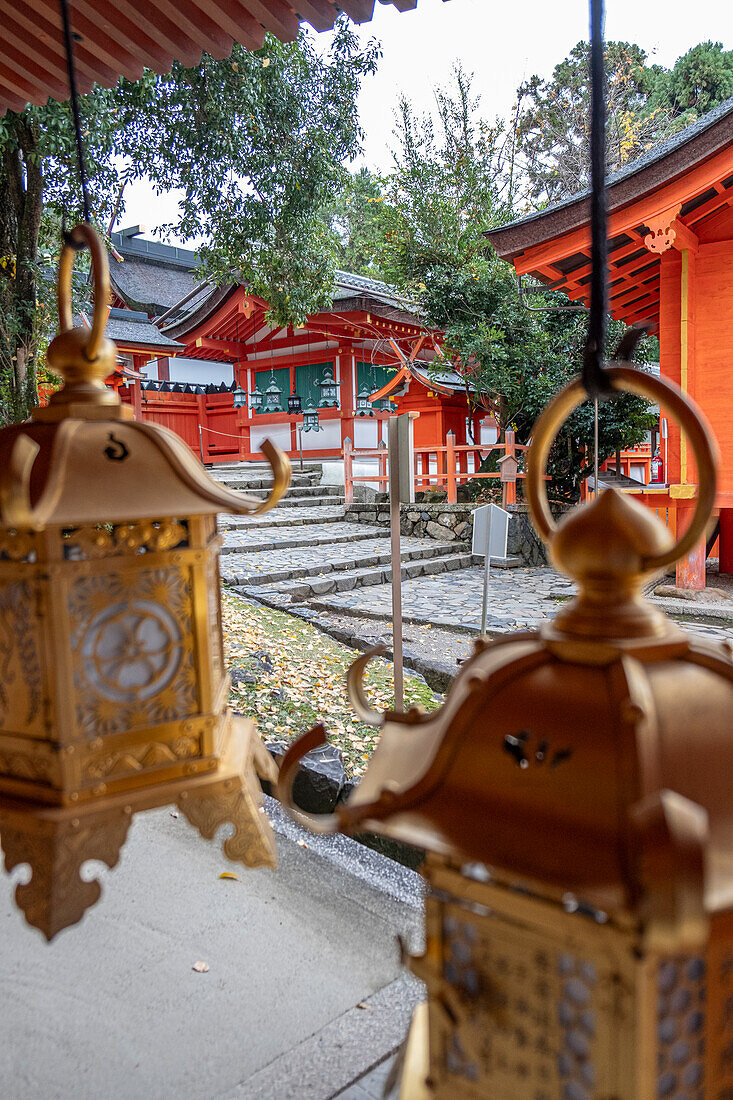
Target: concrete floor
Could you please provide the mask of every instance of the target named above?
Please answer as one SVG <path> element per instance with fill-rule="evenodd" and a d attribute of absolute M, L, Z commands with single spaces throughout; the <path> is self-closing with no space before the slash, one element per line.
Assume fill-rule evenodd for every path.
<path fill-rule="evenodd" d="M 327 1100 L 349 1085 L 400 1044 L 420 988 L 400 968 L 396 940 L 398 932 L 415 943 L 421 929 L 420 878 L 345 838 L 314 838 L 284 819 L 278 806 L 267 801 L 278 831 L 279 871 L 246 871 L 226 862 L 217 843 L 202 841 L 183 819 L 163 810 L 136 818 L 118 868 L 103 872 L 103 897 L 79 925 L 62 932 L 50 946 L 26 924 L 12 901 L 12 880 L 0 877 L 0 1096 L 5 1100 L 204 1100 L 222 1098 Z M 240 871 L 240 881 L 220 880 L 218 875 L 229 868 Z M 209 963 L 208 974 L 191 970 L 198 959 Z"/>

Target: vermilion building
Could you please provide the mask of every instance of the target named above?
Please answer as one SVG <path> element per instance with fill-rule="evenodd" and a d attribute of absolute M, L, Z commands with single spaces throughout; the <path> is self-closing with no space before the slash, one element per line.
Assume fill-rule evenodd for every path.
<path fill-rule="evenodd" d="M 611 314 L 629 324 L 646 320 L 659 335 L 661 374 L 679 384 L 704 410 L 717 437 L 721 453 L 717 505 L 720 517 L 720 570 L 733 573 L 733 381 L 730 374 L 733 351 L 733 102 L 732 98 L 608 179 L 609 241 L 609 293 Z M 589 195 L 584 192 L 488 234 L 499 255 L 513 264 L 519 276 L 532 276 L 576 302 L 589 302 L 590 270 Z M 687 522 L 696 490 L 696 469 L 684 438 L 662 408 L 659 429 L 668 426 L 666 484 L 635 490 L 675 528 Z M 703 544 L 677 567 L 678 585 L 695 588 L 705 584 L 705 548 Z"/>
<path fill-rule="evenodd" d="M 297 428 L 303 418 L 288 413 L 288 396 L 298 394 L 304 407 L 319 408 L 319 431 L 302 433 L 303 450 L 320 458 L 342 458 L 344 441 L 349 437 L 356 448 L 373 448 L 386 438 L 385 419 L 394 412 L 419 412 L 414 424 L 415 447 L 444 446 L 447 431 L 454 431 L 457 445 L 477 441 L 478 421 L 485 413 L 475 410 L 461 378 L 448 369 L 432 370 L 441 334 L 428 329 L 417 316 L 414 306 L 382 281 L 337 271 L 331 308 L 310 316 L 301 328 L 275 326 L 267 321 L 268 303 L 237 284 L 216 287 L 196 279 L 196 253 L 143 239 L 140 226 L 113 234 L 110 270 L 116 302 L 147 316 L 170 348 L 145 367 L 146 385 L 133 380 L 121 392 L 141 415 L 172 427 L 208 461 L 255 457 L 265 436 L 292 455 L 298 452 Z M 211 392 L 215 388 L 242 389 L 248 399 L 236 409 L 231 393 Z M 324 382 L 332 379 L 336 398 L 324 399 Z"/>

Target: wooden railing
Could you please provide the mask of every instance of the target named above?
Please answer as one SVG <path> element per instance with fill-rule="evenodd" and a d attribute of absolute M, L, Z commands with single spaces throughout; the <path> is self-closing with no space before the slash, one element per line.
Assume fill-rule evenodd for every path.
<path fill-rule="evenodd" d="M 454 432 L 448 432 L 444 446 L 414 449 L 415 466 L 413 473 L 415 492 L 423 492 L 430 487 L 445 487 L 448 504 L 457 503 L 457 490 L 459 485 L 474 479 L 502 479 L 500 471 L 479 473 L 482 463 L 492 451 L 500 452 L 502 457 L 509 456 L 517 459 L 527 448 L 523 445 L 516 444 L 514 431 L 506 430 L 504 442 L 480 445 L 456 445 Z M 378 484 L 385 491 L 388 484 L 388 460 L 386 444 L 370 449 L 355 449 L 348 438 L 344 443 L 345 503 L 353 502 L 354 483 Z M 355 460 L 377 458 L 377 468 L 374 473 L 354 475 L 353 469 Z M 516 480 L 504 480 L 505 492 L 505 504 L 516 503 Z M 525 478 L 525 472 L 517 469 L 516 478 Z"/>

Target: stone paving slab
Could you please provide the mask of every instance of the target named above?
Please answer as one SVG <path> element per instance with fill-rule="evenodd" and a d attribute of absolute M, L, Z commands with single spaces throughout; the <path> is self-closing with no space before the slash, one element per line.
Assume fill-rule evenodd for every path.
<path fill-rule="evenodd" d="M 0 1015 L 0 1096 L 9 1100 L 278 1100 L 328 1100 L 397 1048 L 421 988 L 403 974 L 396 938 L 401 933 L 419 951 L 422 937 L 419 876 L 345 838 L 316 837 L 283 818 L 279 806 L 267 801 L 278 834 L 279 871 L 238 869 L 223 858 L 219 842 L 204 842 L 184 820 L 165 809 L 136 817 L 117 869 L 101 871 L 103 897 L 80 924 L 62 932 L 51 945 L 26 925 L 12 902 L 12 881 L 4 877 L 0 897 L 0 994 L 5 1010 Z M 219 873 L 237 869 L 240 881 L 221 881 Z M 191 970 L 198 959 L 210 964 L 208 974 Z"/>
<path fill-rule="evenodd" d="M 303 525 L 293 525 L 263 530 L 259 528 L 227 529 L 223 531 L 223 554 L 239 552 L 240 548 L 250 552 L 273 550 L 279 548 L 290 548 L 323 545 L 335 545 L 347 542 L 359 542 L 380 538 L 383 544 L 389 539 L 389 533 L 382 528 L 337 521 L 328 524 L 327 528 L 320 524 L 314 526 L 313 531 Z"/>

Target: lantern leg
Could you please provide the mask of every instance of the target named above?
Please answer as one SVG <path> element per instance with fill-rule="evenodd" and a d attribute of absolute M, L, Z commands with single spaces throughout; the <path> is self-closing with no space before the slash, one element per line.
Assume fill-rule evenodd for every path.
<path fill-rule="evenodd" d="M 32 875 L 30 882 L 16 886 L 15 898 L 28 923 L 37 927 L 49 941 L 62 929 L 79 921 L 86 910 L 98 902 L 102 891 L 98 880 L 85 881 L 80 876 L 81 867 L 88 860 L 101 860 L 111 869 L 116 865 L 129 828 L 132 815 L 128 807 L 116 807 L 78 817 L 78 810 L 58 810 L 36 816 L 23 812 L 14 813 L 12 809 L 4 813 L 0 822 L 2 846 L 8 871 L 23 863 L 30 864 Z"/>
<path fill-rule="evenodd" d="M 223 850 L 227 858 L 250 867 L 276 867 L 276 847 L 272 828 L 262 803 L 262 796 L 255 770 L 268 779 L 276 778 L 275 766 L 261 742 L 252 723 L 232 716 L 234 725 L 233 738 L 243 750 L 243 767 L 234 775 L 213 780 L 182 791 L 178 797 L 178 807 L 204 839 L 212 839 L 223 824 L 234 825 L 234 833 L 224 841 Z"/>

